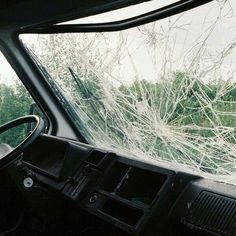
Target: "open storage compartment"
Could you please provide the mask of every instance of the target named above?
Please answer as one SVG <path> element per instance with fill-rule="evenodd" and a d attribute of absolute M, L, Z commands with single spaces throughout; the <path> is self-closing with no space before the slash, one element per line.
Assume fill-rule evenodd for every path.
<path fill-rule="evenodd" d="M 31 147 L 27 149 L 24 153 L 23 159 L 24 163 L 28 165 L 32 168 L 37 171 L 45 174 L 56 179 L 65 179 L 69 177 L 67 176 L 72 176 L 81 165 L 84 160 L 88 157 L 91 151 L 91 148 L 80 145 L 74 143 L 43 135 L 31 145 Z"/>
<path fill-rule="evenodd" d="M 125 223 L 131 226 L 135 226 L 144 214 L 143 211 L 140 210 L 130 206 L 124 204 L 120 202 L 113 199 L 108 199 L 104 204 L 100 210 L 100 211 L 117 219 L 120 221 Z"/>
<path fill-rule="evenodd" d="M 111 168 L 109 171 L 106 175 L 106 176 L 101 184 L 101 188 L 106 191 L 109 192 L 115 192 L 120 183 L 128 171 L 130 167 L 124 164 L 120 163 L 115 163 Z"/>
<path fill-rule="evenodd" d="M 149 205 L 150 205 L 158 193 L 165 182 L 166 178 L 166 176 L 162 174 L 145 170 L 140 168 L 132 167 L 126 174 L 126 175 L 118 187 L 116 191 L 116 194 L 124 198 L 133 202 L 139 203 L 143 203 Z"/>
<path fill-rule="evenodd" d="M 68 147 L 68 143 L 64 142 L 65 141 L 56 140 L 52 138 L 44 137 L 40 137 L 24 154 L 23 161 L 35 168 L 46 173 L 58 178 L 60 174 L 64 161 L 66 151 Z"/>
<path fill-rule="evenodd" d="M 167 176 L 163 174 L 143 169 L 126 165 L 122 163 L 115 163 L 109 170 L 100 186 L 104 191 L 111 192 L 116 195 L 132 202 L 150 205 L 156 197 L 158 193 L 164 184 L 167 178 Z"/>

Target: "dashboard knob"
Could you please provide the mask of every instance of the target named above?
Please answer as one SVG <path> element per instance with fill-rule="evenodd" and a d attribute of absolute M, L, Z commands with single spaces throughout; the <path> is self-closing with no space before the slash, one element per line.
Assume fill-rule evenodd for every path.
<path fill-rule="evenodd" d="M 30 177 L 26 177 L 25 179 L 24 177 L 23 184 L 25 188 L 31 188 L 33 186 L 34 182 L 32 178 Z"/>
<path fill-rule="evenodd" d="M 89 200 L 90 203 L 95 203 L 98 198 L 99 197 L 95 194 L 91 196 Z"/>

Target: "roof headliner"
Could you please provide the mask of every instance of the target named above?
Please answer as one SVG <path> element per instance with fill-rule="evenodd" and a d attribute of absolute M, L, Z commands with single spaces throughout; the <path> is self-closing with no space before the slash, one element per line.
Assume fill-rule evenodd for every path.
<path fill-rule="evenodd" d="M 50 22 L 59 22 L 64 20 L 68 20 L 90 15 L 97 13 L 111 10 L 126 6 L 143 2 L 148 0 L 85 0 L 87 1 L 79 0 L 17 0 L 2 0 L 0 6 L 0 29 L 15 30 L 25 28 L 32 26 Z"/>

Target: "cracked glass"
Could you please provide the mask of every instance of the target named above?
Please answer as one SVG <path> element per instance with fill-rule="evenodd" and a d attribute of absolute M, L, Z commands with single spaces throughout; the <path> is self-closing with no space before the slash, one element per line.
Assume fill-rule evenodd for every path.
<path fill-rule="evenodd" d="M 222 181 L 236 183 L 236 79 L 235 75 L 236 67 L 236 2 L 232 0 L 218 0 L 189 11 L 155 22 L 118 32 L 92 33 L 72 33 L 44 35 L 34 34 L 20 35 L 21 39 L 33 56 L 43 65 L 43 69 L 48 72 L 47 80 L 56 84 L 58 93 L 62 94 L 70 106 L 70 113 L 77 127 L 90 144 L 103 148 L 141 159 L 152 159 L 157 163 Z"/>

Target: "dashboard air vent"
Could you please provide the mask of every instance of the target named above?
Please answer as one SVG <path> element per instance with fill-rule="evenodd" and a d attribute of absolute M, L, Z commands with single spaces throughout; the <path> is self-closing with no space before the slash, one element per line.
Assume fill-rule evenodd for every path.
<path fill-rule="evenodd" d="M 198 196 L 190 208 L 189 215 L 188 213 L 187 220 L 188 222 L 203 229 L 223 235 L 235 235 L 236 225 L 236 200 L 231 198 L 219 195 L 211 192 L 203 191 Z"/>

